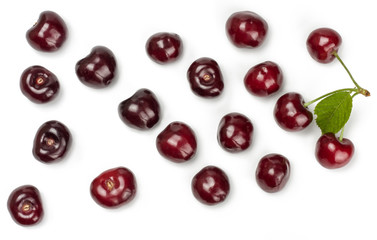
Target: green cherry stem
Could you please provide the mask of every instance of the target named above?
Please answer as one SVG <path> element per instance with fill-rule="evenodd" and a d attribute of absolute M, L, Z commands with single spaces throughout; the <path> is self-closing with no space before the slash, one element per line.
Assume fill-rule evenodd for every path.
<path fill-rule="evenodd" d="M 360 92 L 355 92 L 352 96 L 351 95 L 352 99 L 357 95 L 361 93 Z"/>
<path fill-rule="evenodd" d="M 319 97 L 315 99 L 308 102 L 304 103 L 304 107 L 307 107 L 312 104 L 326 97 L 339 92 L 355 92 L 355 94 L 358 94 L 359 92 L 360 91 L 356 88 L 343 88 L 345 89 L 341 89 L 330 92 Z"/>
<path fill-rule="evenodd" d="M 344 68 L 348 74 L 354 84 L 358 90 L 358 92 L 365 96 L 370 96 L 370 92 L 367 90 L 363 88 L 357 83 L 349 70 L 346 66 L 345 64 L 339 56 L 337 52 L 335 51 L 332 52 L 332 53 L 338 60 Z"/>
<path fill-rule="evenodd" d="M 344 133 L 344 126 L 341 130 L 341 132 L 339 137 L 339 141 L 342 142 Z"/>
<path fill-rule="evenodd" d="M 304 107 L 307 107 L 312 104 L 322 99 L 335 93 L 342 92 L 347 92 L 351 93 L 353 92 L 352 98 L 357 95 L 360 94 L 361 94 L 367 97 L 368 96 L 370 96 L 370 92 L 367 90 L 361 87 L 355 80 L 351 73 L 336 51 L 333 51 L 332 54 L 336 57 L 348 74 L 355 86 L 355 88 L 347 88 L 336 90 L 321 96 L 311 101 L 304 103 Z"/>

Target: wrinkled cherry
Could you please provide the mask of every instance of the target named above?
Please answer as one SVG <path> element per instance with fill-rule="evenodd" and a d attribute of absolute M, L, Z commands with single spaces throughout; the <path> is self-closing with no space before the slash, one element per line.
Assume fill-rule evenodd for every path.
<path fill-rule="evenodd" d="M 317 61 L 321 63 L 328 63 L 332 61 L 335 57 L 333 52 L 337 52 L 342 42 L 342 38 L 335 30 L 328 28 L 318 28 L 310 33 L 307 39 L 306 44 L 308 50 L 311 57 Z"/>
<path fill-rule="evenodd" d="M 197 148 L 197 144 L 196 137 L 193 130 L 186 124 L 181 122 L 172 122 L 157 136 L 156 143 L 157 148 L 159 153 L 167 159 L 177 163 L 185 162 L 191 159 L 195 156 Z"/>
<path fill-rule="evenodd" d="M 21 225 L 33 225 L 38 223 L 42 220 L 44 213 L 43 207 L 39 190 L 35 187 L 31 185 L 23 185 L 13 190 L 10 195 L 7 203 L 8 209 L 12 217 L 15 222 Z"/>
<path fill-rule="evenodd" d="M 348 164 L 352 157 L 354 152 L 354 146 L 352 142 L 348 139 L 344 138 L 340 141 L 335 135 L 334 133 L 326 133 L 321 136 L 317 141 L 315 151 L 315 155 L 318 162 L 324 167 L 329 169 L 333 169 L 340 168 Z"/>
<path fill-rule="evenodd" d="M 131 127 L 139 129 L 149 129 L 155 126 L 159 122 L 160 118 L 160 106 L 158 101 L 154 93 L 147 89 L 143 88 L 135 92 L 132 96 L 125 100 L 120 103 L 118 107 L 118 112 L 121 119 L 125 124 Z"/>
<path fill-rule="evenodd" d="M 256 65 L 250 69 L 247 73 L 244 78 L 244 83 L 247 90 L 252 94 L 258 96 L 267 96 L 272 94 L 278 91 L 281 86 L 283 81 L 283 77 L 282 72 L 279 66 L 275 62 L 267 61 Z"/>
<path fill-rule="evenodd" d="M 290 174 L 290 164 L 287 158 L 279 154 L 268 154 L 261 159 L 258 164 L 256 171 L 256 181 L 260 188 L 267 192 L 272 193 L 280 191 L 286 184 L 289 178 Z"/>
<path fill-rule="evenodd" d="M 35 49 L 40 51 L 49 52 L 55 51 L 59 49 L 63 44 L 66 40 L 68 33 L 67 27 L 64 21 L 57 13 L 50 11 L 43 11 L 40 15 L 38 20 L 33 27 L 28 30 L 26 34 L 26 38 L 29 44 Z"/>
<path fill-rule="evenodd" d="M 71 143 L 71 134 L 69 130 L 65 125 L 58 121 L 52 120 L 53 121 L 48 121 L 41 125 L 36 134 L 34 140 L 33 149 L 32 151 L 35 158 L 40 161 L 45 163 L 49 163 L 56 162 L 64 158 L 68 151 L 70 147 Z"/>
<path fill-rule="evenodd" d="M 220 68 L 217 62 L 210 58 L 204 57 L 198 59 L 191 64 L 187 72 L 187 77 L 189 81 L 192 91 L 196 94 L 203 97 L 210 98 L 220 95 L 224 87 L 223 78 Z"/>
<path fill-rule="evenodd" d="M 250 11 L 239 11 L 241 12 L 236 12 L 231 15 L 228 19 L 226 23 L 226 32 L 228 37 L 233 44 L 238 47 L 243 48 L 254 48 L 260 46 L 264 42 L 266 35 L 268 31 L 268 25 L 266 21 L 262 17 L 255 13 Z"/>
<path fill-rule="evenodd" d="M 153 35 L 147 40 L 146 45 L 146 50 L 149 57 L 155 62 L 160 64 L 164 64 L 176 61 L 181 54 L 182 50 L 182 41 L 179 35 L 174 33 L 160 32 Z"/>
<path fill-rule="evenodd" d="M 311 123 L 313 119 L 313 115 L 308 108 L 304 106 L 304 101 L 303 97 L 299 94 L 294 92 L 290 92 L 283 95 L 278 99 L 275 105 L 273 113 L 276 121 L 279 126 L 283 129 L 287 131 L 300 131 L 304 129 Z"/>
<path fill-rule="evenodd" d="M 218 131 L 217 138 L 220 145 L 226 150 L 230 152 L 239 152 L 244 150 L 248 148 L 252 142 L 253 136 L 253 126 L 251 122 L 245 115 L 239 113 L 230 113 L 226 115 L 222 118 L 218 127 Z"/>
<path fill-rule="evenodd" d="M 104 88 L 111 84 L 116 76 L 117 68 L 116 59 L 113 53 L 109 48 L 102 46 L 95 46 L 87 56 L 80 60 L 76 64 L 76 74 L 80 81 L 87 86 L 94 88 Z"/>
<path fill-rule="evenodd" d="M 193 177 L 191 185 L 193 194 L 196 199 L 200 202 L 207 205 L 214 205 L 218 204 L 222 202 L 226 199 L 228 195 L 230 190 L 230 186 L 228 177 L 225 172 L 221 169 L 217 167 L 213 166 L 207 166 L 201 170 Z"/>
<path fill-rule="evenodd" d="M 92 197 L 96 203 L 103 207 L 108 208 L 116 208 L 128 203 L 133 200 L 136 194 L 137 185 L 136 184 L 136 180 L 133 173 L 127 168 L 123 167 L 118 167 L 116 168 L 109 169 L 103 172 L 95 178 L 91 183 L 90 188 L 90 192 Z"/>
<path fill-rule="evenodd" d="M 57 95 L 59 91 L 60 87 L 58 79 L 52 72 L 45 68 L 41 66 L 31 66 L 24 70 L 21 76 L 20 81 L 20 88 L 22 93 L 31 101 L 37 103 L 45 103 L 50 101 L 54 99 Z"/>

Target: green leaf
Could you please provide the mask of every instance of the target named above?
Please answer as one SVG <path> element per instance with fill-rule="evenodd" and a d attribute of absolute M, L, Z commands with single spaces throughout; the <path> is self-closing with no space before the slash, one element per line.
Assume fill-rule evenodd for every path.
<path fill-rule="evenodd" d="M 315 107 L 314 112 L 317 115 L 316 122 L 318 126 L 321 130 L 323 134 L 330 132 L 335 134 L 341 130 L 347 122 L 350 116 L 352 109 L 352 98 L 349 92 L 337 92 L 321 100 Z"/>

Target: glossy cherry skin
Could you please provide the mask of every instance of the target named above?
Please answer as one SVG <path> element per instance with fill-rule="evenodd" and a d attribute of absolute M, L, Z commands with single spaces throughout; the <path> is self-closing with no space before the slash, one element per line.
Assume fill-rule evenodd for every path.
<path fill-rule="evenodd" d="M 318 162 L 324 167 L 330 169 L 334 169 L 343 167 L 349 163 L 354 153 L 354 146 L 352 142 L 348 139 L 344 137 L 341 142 L 333 133 L 326 133 L 321 136 L 317 141 L 315 151 L 315 155 Z"/>
<path fill-rule="evenodd" d="M 248 92 L 256 96 L 260 96 L 261 97 L 271 95 L 279 90 L 283 82 L 283 75 L 280 67 L 276 63 L 269 61 L 267 61 L 256 65 L 249 69 L 247 73 L 244 78 L 244 84 Z"/>
<path fill-rule="evenodd" d="M 118 112 L 121 119 L 125 124 L 131 127 L 142 130 L 146 129 L 150 129 L 154 127 L 158 123 L 160 119 L 160 105 L 155 94 L 151 91 L 147 89 L 143 88 L 135 92 L 132 96 L 125 100 L 120 103 L 118 107 Z"/>
<path fill-rule="evenodd" d="M 128 203 L 133 200 L 136 194 L 137 186 L 135 177 L 131 170 L 127 168 L 123 167 L 118 167 L 110 169 L 103 172 L 95 178 L 91 183 L 90 188 L 90 192 L 92 197 L 96 203 L 103 207 L 108 208 L 116 208 Z"/>
<path fill-rule="evenodd" d="M 44 67 L 35 65 L 27 68 L 23 72 L 20 79 L 20 88 L 22 93 L 31 101 L 35 103 L 45 103 L 50 101 L 54 99 L 57 95 L 59 91 L 60 87 L 58 79 L 55 74 L 50 71 Z"/>
<path fill-rule="evenodd" d="M 26 34 L 26 38 L 28 42 L 34 49 L 45 52 L 52 52 L 57 50 L 63 45 L 66 40 L 68 33 L 67 27 L 64 21 L 57 13 L 50 11 L 43 11 L 40 15 L 38 20 L 33 27 L 28 30 Z"/>
<path fill-rule="evenodd" d="M 299 94 L 294 92 L 290 92 L 281 96 L 276 103 L 273 111 L 275 119 L 278 125 L 283 129 L 287 131 L 300 131 L 304 129 L 312 122 L 313 118 L 313 114 L 309 110 L 309 109 L 304 106 L 304 101 L 303 96 Z"/>
<path fill-rule="evenodd" d="M 264 42 L 266 35 L 268 31 L 268 25 L 266 21 L 262 17 L 255 13 L 250 11 L 240 11 L 232 14 L 228 19 L 226 23 L 226 32 L 228 37 L 232 43 L 236 46 L 240 48 L 255 48 L 259 46 Z"/>
<path fill-rule="evenodd" d="M 210 58 L 204 57 L 198 59 L 191 64 L 187 72 L 187 77 L 191 88 L 194 93 L 199 96 L 207 98 L 212 98 L 220 95 L 224 87 L 223 77 L 219 66 L 217 62 Z"/>
<path fill-rule="evenodd" d="M 68 152 L 70 148 L 72 139 L 70 131 L 64 124 L 58 121 L 52 120 L 46 122 L 40 126 L 35 136 L 32 151 L 35 158 L 40 161 L 46 163 L 51 163 L 56 162 L 64 158 Z"/>
<path fill-rule="evenodd" d="M 172 122 L 157 136 L 156 140 L 156 144 L 158 152 L 164 157 L 169 160 L 176 163 L 180 163 L 185 162 L 191 159 L 195 156 L 197 149 L 197 142 L 195 134 L 193 130 L 186 124 L 182 122 Z"/>
<path fill-rule="evenodd" d="M 249 118 L 244 115 L 239 113 L 234 112 L 226 115 L 222 118 L 219 124 L 217 138 L 219 143 L 222 148 L 230 152 L 240 152 L 246 149 L 251 145 L 253 137 L 253 132 L 254 128 Z"/>
<path fill-rule="evenodd" d="M 13 190 L 9 196 L 7 206 L 11 216 L 15 222 L 21 225 L 28 226 L 34 225 L 38 223 L 42 220 L 44 213 L 43 206 L 39 190 L 35 187 L 31 185 L 23 185 Z"/>
<path fill-rule="evenodd" d="M 176 61 L 180 56 L 183 48 L 182 41 L 179 35 L 174 33 L 164 32 L 160 32 L 153 35 L 147 40 L 146 45 L 146 51 L 149 57 L 155 62 L 160 64 L 164 64 Z"/>
<path fill-rule="evenodd" d="M 221 169 L 217 167 L 213 166 L 207 166 L 201 170 L 193 177 L 191 185 L 192 191 L 195 198 L 200 202 L 207 205 L 215 205 L 225 201 L 229 193 L 230 189 L 229 179 L 225 172 Z"/>
<path fill-rule="evenodd" d="M 318 28 L 311 32 L 308 37 L 306 43 L 307 49 L 311 57 L 315 60 L 321 63 L 328 63 L 332 61 L 335 57 L 333 52 L 337 52 L 342 42 L 342 38 L 335 30 L 328 28 Z"/>
<path fill-rule="evenodd" d="M 104 88 L 110 85 L 116 76 L 117 72 L 117 66 L 116 59 L 113 53 L 109 48 L 102 46 L 95 46 L 87 56 L 80 60 L 76 64 L 76 74 L 80 81 L 87 86 L 98 89 L 100 88 Z"/>
<path fill-rule="evenodd" d="M 290 175 L 290 164 L 287 158 L 282 155 L 278 154 L 269 154 L 261 158 L 258 164 L 255 175 L 256 177 L 256 181 L 260 188 L 268 193 L 272 193 L 280 191 L 286 184 L 289 179 Z"/>

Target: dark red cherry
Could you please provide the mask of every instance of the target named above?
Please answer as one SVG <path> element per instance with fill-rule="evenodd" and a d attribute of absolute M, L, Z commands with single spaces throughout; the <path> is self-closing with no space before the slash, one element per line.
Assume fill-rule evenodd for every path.
<path fill-rule="evenodd" d="M 226 199 L 228 195 L 230 190 L 230 186 L 228 177 L 225 172 L 221 169 L 217 167 L 213 166 L 207 166 L 201 170 L 193 177 L 191 185 L 193 194 L 196 199 L 200 202 L 207 205 L 214 205 L 218 204 L 222 202 Z"/>
<path fill-rule="evenodd" d="M 312 58 L 321 63 L 328 63 L 332 61 L 335 57 L 333 52 L 337 52 L 342 42 L 342 38 L 335 30 L 328 28 L 318 28 L 310 33 L 307 39 L 306 45 L 310 55 Z"/>
<path fill-rule="evenodd" d="M 31 66 L 23 71 L 20 80 L 20 88 L 22 93 L 31 101 L 37 103 L 44 103 L 48 102 L 52 100 L 56 97 L 58 93 L 60 88 L 58 78 L 52 72 L 45 68 L 41 66 Z"/>
<path fill-rule="evenodd" d="M 224 149 L 230 152 L 238 152 L 242 151 L 246 149 L 251 145 L 253 137 L 253 126 L 250 120 L 244 115 L 239 113 L 233 112 L 235 113 L 230 113 L 226 115 L 222 118 L 218 127 L 218 131 L 217 138 L 220 145 Z"/>
<path fill-rule="evenodd" d="M 107 87 L 113 80 L 116 76 L 117 66 L 115 57 L 112 51 L 106 47 L 102 46 L 97 46 L 92 48 L 91 53 L 76 63 L 76 74 L 80 81 L 87 86 L 98 89 Z"/>
<path fill-rule="evenodd" d="M 191 89 L 195 94 L 203 97 L 210 98 L 220 95 L 224 87 L 223 78 L 220 68 L 217 62 L 210 58 L 204 57 L 198 59 L 191 64 L 188 70 L 187 75 L 188 80 L 190 84 Z"/>
<path fill-rule="evenodd" d="M 137 185 L 136 184 L 136 180 L 133 173 L 128 168 L 122 167 L 115 168 L 109 169 L 103 172 L 94 179 L 91 183 L 90 188 L 90 192 L 92 197 L 96 203 L 103 207 L 108 208 L 116 208 L 128 203 L 133 200 L 136 194 Z"/>
<path fill-rule="evenodd" d="M 157 148 L 160 154 L 169 160 L 178 163 L 184 162 L 189 160 L 193 158 L 196 152 L 197 148 L 197 144 L 196 137 L 193 130 L 189 126 L 184 123 L 180 122 L 172 122 L 157 136 L 156 143 Z"/>
<path fill-rule="evenodd" d="M 155 126 L 159 122 L 160 118 L 160 105 L 154 93 L 147 89 L 143 88 L 135 92 L 132 96 L 125 100 L 120 103 L 118 107 L 118 112 L 121 119 L 125 124 L 131 127 L 139 129 L 149 129 Z"/>
<path fill-rule="evenodd" d="M 279 66 L 275 63 L 270 61 L 265 62 L 261 63 L 254 66 L 249 70 L 245 76 L 244 81 L 245 86 L 248 91 L 252 94 L 256 96 L 267 96 L 277 92 L 280 88 L 283 82 L 283 75 L 281 70 Z"/>
<path fill-rule="evenodd" d="M 160 64 L 164 64 L 176 61 L 181 54 L 183 46 L 182 45 L 182 41 L 179 35 L 174 33 L 164 32 L 160 32 L 153 35 L 147 40 L 146 45 L 146 50 L 149 57 L 155 62 Z"/>
<path fill-rule="evenodd" d="M 34 139 L 33 148 L 32 152 L 35 158 L 40 161 L 45 163 L 49 163 L 56 162 L 64 157 L 67 153 L 70 147 L 71 143 L 71 134 L 69 130 L 65 125 L 58 121 L 52 120 L 53 121 L 48 121 L 41 125 L 36 134 Z"/>
<path fill-rule="evenodd" d="M 57 13 L 50 11 L 43 11 L 40 15 L 38 20 L 33 27 L 28 30 L 26 34 L 26 38 L 29 44 L 35 49 L 41 51 L 48 52 L 52 52 L 58 50 L 63 44 L 66 40 L 68 33 L 67 27 L 64 21 Z"/>
<path fill-rule="evenodd" d="M 33 225 L 38 223 L 42 220 L 44 213 L 43 207 L 39 190 L 35 187 L 31 185 L 23 185 L 13 190 L 10 195 L 8 199 L 7 205 L 11 216 L 15 222 L 19 224 L 28 226 Z"/>
<path fill-rule="evenodd" d="M 239 11 L 241 12 L 236 12 L 231 15 L 228 19 L 226 23 L 226 32 L 228 37 L 233 44 L 238 47 L 243 48 L 254 48 L 260 46 L 264 42 L 266 35 L 268 31 L 268 25 L 266 21 L 262 17 L 255 13 L 250 11 Z"/>
<path fill-rule="evenodd" d="M 299 94 L 294 92 L 290 92 L 283 95 L 279 98 L 275 105 L 273 113 L 276 121 L 279 126 L 283 129 L 287 131 L 299 131 L 304 129 L 311 123 L 313 119 L 313 115 L 308 108 L 304 106 L 304 101 L 303 97 Z"/>
<path fill-rule="evenodd" d="M 354 144 L 348 139 L 344 137 L 341 141 L 336 137 L 334 133 L 326 133 L 321 136 L 317 141 L 315 151 L 315 155 L 318 162 L 324 167 L 329 169 L 333 169 L 340 168 L 344 166 L 349 163 L 354 153 Z"/>
<path fill-rule="evenodd" d="M 272 193 L 280 191 L 286 184 L 290 176 L 290 164 L 287 158 L 279 154 L 268 154 L 261 159 L 258 164 L 256 171 L 256 181 L 260 188 L 267 192 Z"/>

